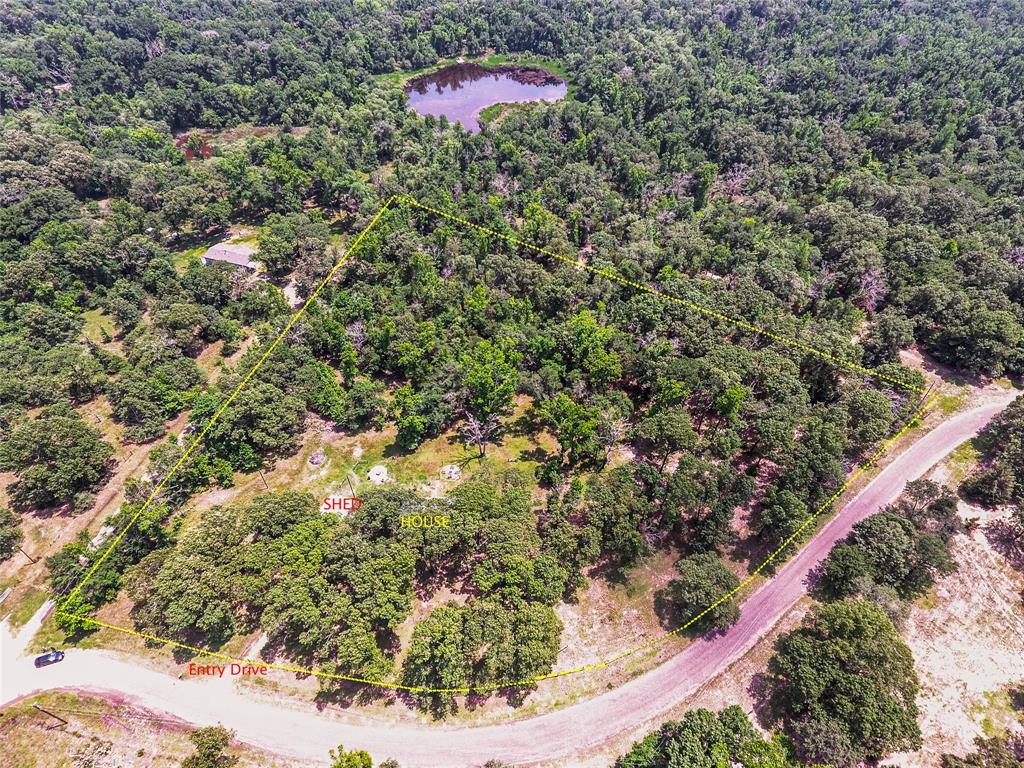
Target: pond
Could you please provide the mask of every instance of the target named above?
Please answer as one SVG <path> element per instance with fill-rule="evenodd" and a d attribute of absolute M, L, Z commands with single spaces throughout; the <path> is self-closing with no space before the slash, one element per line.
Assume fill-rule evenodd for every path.
<path fill-rule="evenodd" d="M 410 106 L 420 115 L 444 116 L 451 122 L 458 121 L 469 131 L 474 133 L 480 130 L 479 116 L 483 109 L 496 103 L 518 103 L 536 101 L 554 102 L 564 98 L 567 92 L 567 84 L 555 75 L 537 68 L 508 65 L 490 68 L 471 63 L 459 63 L 412 79 L 407 86 Z"/>

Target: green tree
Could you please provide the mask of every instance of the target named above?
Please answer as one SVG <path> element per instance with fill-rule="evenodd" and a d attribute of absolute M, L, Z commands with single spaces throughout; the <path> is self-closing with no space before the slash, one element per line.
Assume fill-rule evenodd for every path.
<path fill-rule="evenodd" d="M 717 713 L 704 709 L 687 711 L 681 720 L 666 722 L 655 732 L 634 744 L 631 750 L 616 761 L 615 768 L 718 768 L 733 766 L 744 768 L 798 768 L 803 764 L 796 759 L 787 740 L 776 736 L 769 739 L 762 739 L 742 709 L 734 704 Z"/>
<path fill-rule="evenodd" d="M 870 602 L 857 600 L 816 606 L 801 627 L 780 637 L 768 669 L 771 711 L 796 742 L 804 758 L 842 768 L 849 768 L 867 760 L 877 760 L 895 750 L 917 750 L 921 743 L 915 699 L 919 686 L 910 652 L 885 612 Z"/>
<path fill-rule="evenodd" d="M 413 450 L 421 443 L 425 436 L 429 425 L 428 419 L 422 412 L 424 405 L 424 399 L 422 395 L 414 391 L 411 385 L 407 384 L 395 390 L 392 408 L 398 431 L 397 441 L 400 446 L 407 450 Z"/>
<path fill-rule="evenodd" d="M 306 413 L 302 400 L 292 395 L 287 395 L 271 383 L 261 381 L 249 383 L 238 395 L 206 435 L 206 444 L 213 455 L 227 460 L 237 470 L 254 471 L 264 458 L 290 452 L 297 444 L 297 437 Z M 200 428 L 205 426 L 219 407 L 218 401 L 209 394 L 198 397 L 193 407 L 192 422 Z"/>
<path fill-rule="evenodd" d="M 88 602 L 80 593 L 70 596 L 60 604 L 59 609 L 55 616 L 55 623 L 64 632 L 65 636 L 71 638 L 89 630 L 95 629 L 98 627 L 87 619 L 95 611 L 96 607 Z"/>
<path fill-rule="evenodd" d="M 862 592 L 873 579 L 873 568 L 864 551 L 855 545 L 841 543 L 834 546 L 823 565 L 821 587 L 827 595 L 839 598 L 850 597 Z"/>
<path fill-rule="evenodd" d="M 677 576 L 665 587 L 666 599 L 670 605 L 676 622 L 687 622 L 704 613 L 691 627 L 695 632 L 724 631 L 739 620 L 740 610 L 731 597 L 718 605 L 714 605 L 739 586 L 739 579 L 718 556 L 712 553 L 698 553 L 679 560 L 676 564 Z"/>
<path fill-rule="evenodd" d="M 512 405 L 519 377 L 516 368 L 522 357 L 514 348 L 510 340 L 505 339 L 496 344 L 486 340 L 479 341 L 471 352 L 462 355 L 460 359 L 460 374 L 465 393 L 466 426 L 463 431 L 469 443 L 478 446 L 481 456 L 485 455 L 487 443 L 493 440 L 500 428 L 500 418 L 508 414 Z"/>
<path fill-rule="evenodd" d="M 764 533 L 771 544 L 780 545 L 795 535 L 799 537 L 805 535 L 807 529 L 803 527 L 809 517 L 807 506 L 794 491 L 780 489 L 773 486 L 766 492 L 762 517 Z"/>
<path fill-rule="evenodd" d="M 859 388 L 845 398 L 850 425 L 849 430 L 851 446 L 855 451 L 864 451 L 885 438 L 889 433 L 893 419 L 893 411 L 891 402 L 884 394 L 868 388 Z"/>
<path fill-rule="evenodd" d="M 225 754 L 225 750 L 229 747 L 234 737 L 234 732 L 226 729 L 221 726 L 211 726 L 193 730 L 188 736 L 196 750 L 181 763 L 181 768 L 228 768 L 238 764 L 240 758 Z"/>
<path fill-rule="evenodd" d="M 633 429 L 633 437 L 648 443 L 656 456 L 660 456 L 660 466 L 663 470 L 672 452 L 694 448 L 697 440 L 697 435 L 693 428 L 689 415 L 683 407 L 676 407 L 661 408 L 641 419 Z"/>
<path fill-rule="evenodd" d="M 578 363 L 595 387 L 604 387 L 621 376 L 622 370 L 620 356 L 610 348 L 615 335 L 615 328 L 600 325 L 594 313 L 588 310 L 583 310 L 568 321 L 567 351 L 570 359 Z"/>
<path fill-rule="evenodd" d="M 6 507 L 0 507 L 0 562 L 10 558 L 21 545 L 23 537 L 17 516 Z"/>
<path fill-rule="evenodd" d="M 560 458 L 564 461 L 567 456 L 571 465 L 585 459 L 593 460 L 598 454 L 600 446 L 597 439 L 598 415 L 596 409 L 580 404 L 563 392 L 541 404 L 540 413 L 545 423 L 553 429 L 560 446 Z"/>
<path fill-rule="evenodd" d="M 517 366 L 522 356 L 513 348 L 511 340 L 505 339 L 496 344 L 487 340 L 482 340 L 460 359 L 461 380 L 466 392 L 466 408 L 480 419 L 486 419 L 494 415 L 505 415 L 512 404 L 518 380 Z"/>
<path fill-rule="evenodd" d="M 369 753 L 363 750 L 359 750 L 345 751 L 344 747 L 340 745 L 336 750 L 332 749 L 330 752 L 331 763 L 330 768 L 373 768 L 373 762 Z"/>
<path fill-rule="evenodd" d="M 946 528 L 948 521 L 935 519 L 945 517 L 946 495 L 937 496 L 922 509 L 914 511 L 905 494 L 897 505 L 890 507 L 855 524 L 845 542 L 835 546 L 824 562 L 820 587 L 825 594 L 836 598 L 869 593 L 873 585 L 890 588 L 906 600 L 915 597 L 930 589 L 937 575 L 951 573 L 956 567 L 949 550 L 949 540 L 958 527 Z M 904 510 L 915 516 L 914 521 L 899 513 Z"/>
<path fill-rule="evenodd" d="M 466 654 L 463 628 L 465 609 L 453 602 L 436 607 L 428 616 L 417 624 L 414 630 L 402 671 L 402 684 L 416 688 L 442 689 L 437 693 L 413 692 L 421 702 L 430 707 L 436 716 L 441 717 L 455 710 L 454 694 L 457 690 L 466 687 L 469 681 L 469 660 Z"/>
<path fill-rule="evenodd" d="M 16 508 L 42 508 L 74 501 L 77 494 L 94 488 L 108 471 L 108 462 L 114 453 L 112 447 L 72 409 L 57 406 L 44 408 L 37 418 L 27 420 L 19 425 L 0 446 L 0 468 L 16 473 L 18 479 L 10 488 L 11 501 Z"/>

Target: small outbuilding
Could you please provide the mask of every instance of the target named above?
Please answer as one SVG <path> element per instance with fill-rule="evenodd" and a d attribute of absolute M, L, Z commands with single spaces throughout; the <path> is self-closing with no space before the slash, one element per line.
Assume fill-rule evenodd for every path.
<path fill-rule="evenodd" d="M 225 263 L 254 273 L 259 268 L 259 262 L 252 258 L 257 250 L 247 245 L 242 243 L 223 242 L 210 247 L 200 258 L 205 267 L 213 263 Z"/>

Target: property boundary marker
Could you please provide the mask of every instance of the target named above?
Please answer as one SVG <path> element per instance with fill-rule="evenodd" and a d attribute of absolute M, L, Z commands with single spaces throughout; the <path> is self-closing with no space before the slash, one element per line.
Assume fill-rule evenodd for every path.
<path fill-rule="evenodd" d="M 858 479 L 874 466 L 890 447 L 919 422 L 920 418 L 939 401 L 937 397 L 930 398 L 896 434 L 884 441 L 879 449 L 855 470 L 842 486 L 810 516 L 741 583 L 682 625 L 661 635 L 595 663 L 515 681 L 506 681 L 479 686 L 444 688 L 409 686 L 394 682 L 368 679 L 331 673 L 295 666 L 245 659 L 163 638 L 67 611 L 68 606 L 197 447 L 209 431 L 334 276 L 358 249 L 364 238 L 396 201 L 412 206 L 497 237 L 671 302 L 816 355 L 836 365 L 844 366 L 918 393 L 925 393 L 924 389 L 822 351 L 801 342 L 664 292 L 626 279 L 617 274 L 559 254 L 420 203 L 406 195 L 391 195 L 281 331 L 172 467 L 85 575 L 62 601 L 54 614 L 209 657 L 244 664 L 257 664 L 274 669 L 348 682 L 424 694 L 448 694 L 492 691 L 511 688 L 531 687 L 542 681 L 607 667 L 625 658 L 650 649 L 681 633 L 750 584 L 844 493 Z"/>
<path fill-rule="evenodd" d="M 421 209 L 534 251 L 554 258 L 603 277 L 681 305 L 703 314 L 818 356 L 836 365 L 841 365 L 896 385 L 904 389 L 924 394 L 926 390 L 848 360 L 830 354 L 787 336 L 776 334 L 764 328 L 724 314 L 704 306 L 627 279 L 613 272 L 591 266 L 582 261 L 565 256 L 529 243 L 420 203 L 404 194 L 394 198 Z"/>

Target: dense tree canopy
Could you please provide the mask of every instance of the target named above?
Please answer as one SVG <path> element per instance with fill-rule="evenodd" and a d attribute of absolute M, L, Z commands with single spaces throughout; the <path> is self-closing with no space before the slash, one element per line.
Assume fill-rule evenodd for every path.
<path fill-rule="evenodd" d="M 801 755 L 808 760 L 845 768 L 851 768 L 869 759 L 878 759 L 892 751 L 919 749 L 921 742 L 915 699 L 919 685 L 910 653 L 885 613 L 871 602 L 856 600 L 816 606 L 803 625 L 780 638 L 769 666 L 770 705 L 773 714 L 797 744 Z"/>
<path fill-rule="evenodd" d="M 18 480 L 9 489 L 14 506 L 42 508 L 71 502 L 78 507 L 88 506 L 88 500 L 84 493 L 95 488 L 108 470 L 107 463 L 114 450 L 74 410 L 53 406 L 43 410 L 38 417 L 22 422 L 0 445 L 0 468 L 16 473 Z"/>
<path fill-rule="evenodd" d="M 963 530 L 963 524 L 957 513 L 956 498 L 947 490 L 928 480 L 912 481 L 896 504 L 856 524 L 846 541 L 835 546 L 824 563 L 820 588 L 827 595 L 838 598 L 873 594 L 878 587 L 892 590 L 902 599 L 910 599 L 926 592 L 932 585 L 936 576 L 949 573 L 956 568 L 950 553 L 950 543 L 953 535 Z"/>
<path fill-rule="evenodd" d="M 740 584 L 739 579 L 721 560 L 711 553 L 698 553 L 678 561 L 676 565 L 677 575 L 666 587 L 666 598 L 674 614 L 676 624 L 688 623 L 700 616 L 691 626 L 695 631 L 716 630 L 725 630 L 739 619 L 739 608 L 731 598 L 720 602 L 727 595 L 733 592 Z"/>
<path fill-rule="evenodd" d="M 5 507 L 0 507 L 0 561 L 6 560 L 12 556 L 21 544 L 23 537 L 16 515 L 9 509 Z"/>
<path fill-rule="evenodd" d="M 616 761 L 615 768 L 717 768 L 728 765 L 743 768 L 793 768 L 804 764 L 797 760 L 789 743 L 782 737 L 762 738 L 741 708 L 733 704 L 717 714 L 704 709 L 688 711 L 681 720 L 666 722 L 656 731 L 633 745 L 631 751 Z"/>
<path fill-rule="evenodd" d="M 248 4 L 242 0 L 113 3 L 10 0 L 0 11 L 0 469 L 16 474 L 8 494 L 17 513 L 59 505 L 88 506 L 118 448 L 162 438 L 175 417 L 189 424 L 150 455 L 147 476 L 129 485 L 122 510 L 102 522 L 120 529 L 198 434 L 202 442 L 76 599 L 81 610 L 98 608 L 127 586 L 139 628 L 191 642 L 223 643 L 239 631 L 265 630 L 284 652 L 334 673 L 397 678 L 432 687 L 478 687 L 549 671 L 560 647 L 554 607 L 580 590 L 587 572 L 626 573 L 659 548 L 680 553 L 679 575 L 670 589 L 681 622 L 698 614 L 736 583 L 719 559 L 798 543 L 847 474 L 918 410 L 925 376 L 900 361 L 910 345 L 957 372 L 987 375 L 1024 374 L 1024 92 L 1014 78 L 1024 66 L 1020 1 L 896 4 L 883 0 L 785 4 L 748 0 L 440 3 L 433 0 Z M 485 467 L 495 446 L 535 440 L 512 460 L 536 468 L 534 477 L 476 476 L 440 500 L 393 488 L 366 494 L 364 509 L 344 520 L 325 515 L 298 489 L 183 515 L 187 498 L 293 455 L 311 429 L 393 434 L 395 456 L 442 439 L 467 445 Z M 827 582 L 836 595 L 912 597 L 949 566 L 946 500 L 865 520 L 829 560 Z M 572 84 L 563 101 L 499 110 L 476 132 L 410 111 L 401 72 L 488 53 L 515 61 L 544 59 Z M 903 711 L 869 712 L 840 734 L 830 709 L 807 696 L 782 715 L 803 750 L 845 761 L 914 742 Z M 968 491 L 993 503 L 1020 502 L 1020 407 L 1010 410 Z M 65 595 L 97 554 L 84 536 L 48 559 L 53 588 Z M 459 600 L 441 602 L 422 618 L 397 666 L 396 633 L 423 587 L 458 584 Z M 259 273 L 199 261 L 195 256 L 226 238 L 254 246 Z M 430 533 L 396 528 L 397 517 L 412 512 L 452 514 L 454 526 Z M 407 195 L 476 227 L 396 202 L 352 251 L 361 231 L 394 195 Z M 885 631 L 858 603 L 828 607 Z M 736 613 L 730 602 L 709 614 L 707 628 L 727 626 Z M 290 316 L 345 257 L 297 322 Z M 444 696 L 423 699 L 442 713 L 454 704 Z"/>
<path fill-rule="evenodd" d="M 964 494 L 990 505 L 1011 504 L 1024 509 L 1024 401 L 1019 398 L 989 424 L 976 441 L 983 454 L 983 461 L 978 468 L 962 485 Z"/>

